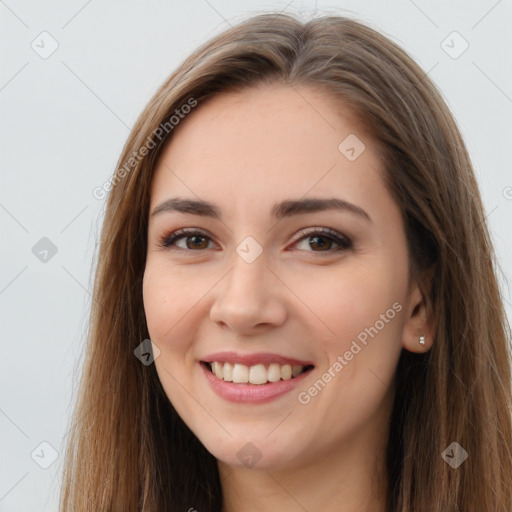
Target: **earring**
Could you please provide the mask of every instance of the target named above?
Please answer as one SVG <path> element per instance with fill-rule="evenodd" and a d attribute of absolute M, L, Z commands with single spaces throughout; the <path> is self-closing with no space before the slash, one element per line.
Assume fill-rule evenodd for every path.
<path fill-rule="evenodd" d="M 425 345 L 425 336 L 423 335 L 421 335 L 419 339 L 419 343 L 422 345 Z"/>

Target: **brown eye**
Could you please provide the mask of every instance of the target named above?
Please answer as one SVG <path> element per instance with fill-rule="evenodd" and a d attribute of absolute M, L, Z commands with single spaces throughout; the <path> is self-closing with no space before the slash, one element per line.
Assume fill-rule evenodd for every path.
<path fill-rule="evenodd" d="M 315 236 L 310 238 L 309 246 L 313 249 L 317 246 L 321 251 L 330 249 L 332 246 L 333 240 L 327 237 L 323 236 Z"/>
<path fill-rule="evenodd" d="M 180 237 L 185 239 L 187 248 L 192 249 L 204 249 L 208 247 L 208 244 L 207 237 L 194 235 L 195 236 L 182 237 Z"/>
<path fill-rule="evenodd" d="M 311 252 L 316 252 L 333 253 L 352 248 L 352 242 L 346 237 L 328 228 L 322 228 L 309 232 L 299 239 L 296 245 L 306 242 L 305 247 L 307 248 L 298 248 Z M 304 233 L 304 229 L 300 233 Z"/>
<path fill-rule="evenodd" d="M 200 231 L 189 229 L 180 229 L 163 237 L 159 242 L 159 246 L 171 249 L 175 248 L 179 250 L 190 251 L 207 249 L 208 245 L 211 240 L 209 236 Z M 184 244 L 179 245 L 182 239 L 184 240 Z"/>

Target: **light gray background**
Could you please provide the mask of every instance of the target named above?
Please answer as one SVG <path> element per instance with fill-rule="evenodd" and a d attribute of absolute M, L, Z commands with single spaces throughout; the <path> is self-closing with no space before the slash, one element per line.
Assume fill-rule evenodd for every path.
<path fill-rule="evenodd" d="M 512 268 L 511 226 L 512 202 L 512 59 L 511 0 L 435 1 L 420 0 L 309 2 L 270 2 L 223 0 L 192 0 L 185 2 L 72 0 L 28 1 L 0 0 L 1 32 L 0 117 L 2 186 L 0 190 L 1 252 L 0 269 L 1 337 L 2 341 L 0 415 L 0 512 L 57 511 L 64 445 L 80 367 L 90 301 L 93 265 L 105 201 L 95 199 L 91 192 L 110 178 L 131 125 L 159 85 L 194 48 L 231 24 L 267 8 L 302 13 L 302 17 L 336 12 L 360 19 L 388 35 L 408 51 L 439 86 L 462 131 L 475 166 L 498 257 L 507 276 Z M 46 262 L 40 261 L 31 250 L 42 237 L 50 238 L 58 252 Z M 452 46 L 451 53 L 461 50 L 463 41 L 449 34 L 456 30 L 470 45 L 457 59 L 448 55 L 441 44 Z M 46 30 L 58 42 L 58 49 L 45 60 L 37 53 L 51 49 L 51 39 L 39 35 Z M 512 318 L 509 287 L 502 281 L 508 315 Z M 52 462 L 52 450 L 41 442 L 49 443 L 57 452 L 56 461 L 45 470 L 39 465 Z"/>

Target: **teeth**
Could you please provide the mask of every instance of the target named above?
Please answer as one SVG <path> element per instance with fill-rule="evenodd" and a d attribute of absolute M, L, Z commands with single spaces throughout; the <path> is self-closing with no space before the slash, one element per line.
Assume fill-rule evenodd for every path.
<path fill-rule="evenodd" d="M 214 362 L 212 365 L 212 371 L 217 377 L 222 378 L 224 377 L 223 365 L 217 362 Z"/>
<path fill-rule="evenodd" d="M 228 382 L 232 382 L 233 380 L 233 365 L 229 363 L 224 363 L 223 368 L 223 379 Z M 222 363 L 216 363 L 221 366 L 222 366 Z"/>
<path fill-rule="evenodd" d="M 305 368 L 301 365 L 291 365 L 287 364 L 283 365 L 272 363 L 267 366 L 263 364 L 257 364 L 250 367 L 242 364 L 235 363 L 235 364 L 219 362 L 211 362 L 211 371 L 219 378 L 227 382 L 258 384 L 265 384 L 268 382 L 277 382 L 281 380 L 289 380 L 296 377 L 302 373 Z"/>
<path fill-rule="evenodd" d="M 239 364 L 234 364 L 233 368 L 232 377 L 234 383 L 248 383 L 249 381 L 249 369 L 247 366 Z"/>
<path fill-rule="evenodd" d="M 303 370 L 303 366 L 301 365 L 293 365 L 292 368 L 292 377 L 295 377 L 299 375 Z"/>
<path fill-rule="evenodd" d="M 255 384 L 265 384 L 267 381 L 267 370 L 263 364 L 258 364 L 249 368 L 248 378 L 248 382 Z"/>
<path fill-rule="evenodd" d="M 278 364 L 273 363 L 269 365 L 268 372 L 268 381 L 273 382 L 278 382 L 281 378 L 281 368 L 279 364 Z"/>
<path fill-rule="evenodd" d="M 290 365 L 283 365 L 281 368 L 281 377 L 283 380 L 287 380 L 291 379 L 292 375 L 292 369 Z"/>

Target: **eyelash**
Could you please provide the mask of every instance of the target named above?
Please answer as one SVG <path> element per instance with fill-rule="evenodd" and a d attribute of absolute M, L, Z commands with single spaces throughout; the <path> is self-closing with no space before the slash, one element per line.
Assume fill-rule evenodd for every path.
<path fill-rule="evenodd" d="M 325 253 L 328 255 L 350 249 L 353 247 L 352 241 L 345 236 L 340 234 L 333 230 L 328 228 L 314 228 L 310 230 L 304 228 L 299 231 L 299 235 L 304 235 L 298 239 L 293 243 L 298 243 L 304 239 L 311 238 L 315 236 L 320 236 L 334 241 L 339 247 L 333 250 L 321 251 L 307 251 L 305 252 Z M 187 249 L 172 247 L 178 239 L 198 236 L 204 238 L 211 239 L 209 235 L 204 231 L 193 228 L 183 228 L 163 236 L 158 241 L 158 245 L 168 250 L 190 252 L 201 252 L 206 249 Z"/>

